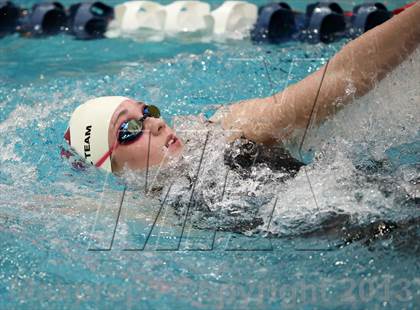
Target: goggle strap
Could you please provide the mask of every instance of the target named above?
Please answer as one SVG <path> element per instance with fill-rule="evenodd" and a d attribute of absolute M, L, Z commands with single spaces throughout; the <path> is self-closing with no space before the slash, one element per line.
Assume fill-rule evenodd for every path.
<path fill-rule="evenodd" d="M 119 145 L 117 140 L 116 140 L 113 146 L 95 163 L 96 168 L 97 167 L 101 167 L 106 160 L 111 156 L 113 152 L 118 146 Z"/>

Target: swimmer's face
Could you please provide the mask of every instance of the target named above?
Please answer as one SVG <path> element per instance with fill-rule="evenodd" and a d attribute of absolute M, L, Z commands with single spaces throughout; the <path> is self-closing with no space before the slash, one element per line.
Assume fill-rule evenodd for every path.
<path fill-rule="evenodd" d="M 147 117 L 143 124 L 143 134 L 133 142 L 129 144 L 119 144 L 112 154 L 111 160 L 113 172 L 120 172 L 125 166 L 130 169 L 137 170 L 143 170 L 150 166 L 156 166 L 164 163 L 171 158 L 175 157 L 181 153 L 183 148 L 183 144 L 181 140 L 177 138 L 174 132 L 165 122 L 162 118 Z M 108 132 L 108 142 L 110 147 L 116 142 L 119 128 L 122 123 L 132 119 L 140 119 L 143 115 L 145 104 L 137 102 L 133 100 L 126 100 L 119 105 L 112 116 Z"/>

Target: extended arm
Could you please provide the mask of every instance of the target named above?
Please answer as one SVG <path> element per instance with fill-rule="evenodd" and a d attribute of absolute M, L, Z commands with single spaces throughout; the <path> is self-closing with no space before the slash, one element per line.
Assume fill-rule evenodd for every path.
<path fill-rule="evenodd" d="M 379 81 L 411 54 L 420 43 L 420 1 L 415 5 L 345 45 L 329 62 L 329 63 L 296 84 L 291 85 L 281 92 L 269 97 L 248 100 L 233 104 L 215 118 L 220 120 L 224 129 L 236 131 L 247 138 L 257 142 L 269 144 L 280 140 L 285 137 L 296 128 L 304 128 L 308 123 L 319 90 L 314 120 L 321 121 L 333 114 L 343 105 L 367 93 Z"/>

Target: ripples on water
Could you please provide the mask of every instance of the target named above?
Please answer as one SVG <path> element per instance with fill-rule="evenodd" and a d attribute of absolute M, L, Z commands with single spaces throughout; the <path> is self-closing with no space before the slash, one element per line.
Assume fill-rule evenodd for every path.
<path fill-rule="evenodd" d="M 224 150 L 228 145 L 224 142 L 226 137 L 217 126 L 207 128 L 194 118 L 183 118 L 175 127 L 183 139 L 188 141 L 183 163 L 153 173 L 165 175 L 166 185 L 162 199 L 167 195 L 165 202 L 175 208 L 183 219 L 188 208 L 195 226 L 210 229 L 215 228 L 249 232 L 262 231 L 281 236 L 300 234 L 325 229 L 324 225 L 362 226 L 380 221 L 403 222 L 419 217 L 418 202 L 418 141 L 419 127 L 416 115 L 420 115 L 419 92 L 416 87 L 417 79 L 412 77 L 420 72 L 419 51 L 368 94 L 344 109 L 335 117 L 318 128 L 312 126 L 303 144 L 303 154 L 312 155 L 313 160 L 293 178 L 284 181 L 285 173 L 272 170 L 263 164 L 255 165 L 245 179 L 236 172 L 228 169 L 223 163 Z M 298 132 L 289 143 L 290 150 L 298 157 L 297 146 L 302 138 L 302 132 Z M 197 182 L 191 186 L 198 170 L 201 157 L 202 163 Z M 168 182 L 173 184 L 168 195 Z M 210 134 L 205 145 L 207 130 Z M 397 151 L 398 157 L 391 155 Z"/>
<path fill-rule="evenodd" d="M 127 293 L 133 303 L 157 307 L 170 302 L 181 307 L 194 304 L 206 307 L 219 295 L 229 300 L 226 292 L 245 283 L 246 275 L 252 274 L 252 283 L 264 283 L 271 289 L 289 281 L 304 279 L 317 282 L 319 276 L 316 267 L 328 260 L 320 255 L 301 256 L 292 251 L 298 244 L 308 247 L 311 239 L 280 241 L 280 251 L 270 256 L 230 256 L 221 252 L 180 257 L 176 252 L 162 256 L 152 253 L 133 259 L 124 252 L 94 255 L 86 249 L 109 246 L 125 181 L 92 168 L 81 171 L 74 170 L 70 163 L 60 157 L 60 149 L 64 146 L 63 135 L 72 111 L 82 102 L 95 96 L 123 95 L 158 104 L 169 123 L 174 115 L 199 114 L 211 115 L 218 105 L 253 97 L 266 96 L 280 90 L 289 82 L 296 82 L 325 63 L 327 58 L 336 52 L 343 42 L 331 46 L 283 45 L 279 47 L 254 46 L 245 42 L 229 45 L 177 45 L 170 42 L 141 45 L 123 40 L 90 42 L 77 42 L 58 37 L 35 41 L 9 37 L 2 42 L 8 51 L 0 56 L 2 65 L 0 91 L 0 224 L 2 248 L 1 258 L 0 291 L 6 304 L 38 296 L 37 305 L 63 305 L 62 298 L 70 308 L 74 299 L 99 303 L 106 301 L 127 302 Z M 205 161 L 204 178 L 196 185 L 196 192 L 210 209 L 222 210 L 220 218 L 213 217 L 199 209 L 191 208 L 191 216 L 196 226 L 205 228 L 223 226 L 228 230 L 236 225 L 239 218 L 245 221 L 261 218 L 262 222 L 237 229 L 247 234 L 266 232 L 282 237 L 318 234 L 314 242 L 318 247 L 331 232 L 342 236 L 341 226 L 352 232 L 351 240 L 356 240 L 359 230 L 369 231 L 371 222 L 407 223 L 407 235 L 395 236 L 391 247 L 404 243 L 415 252 L 418 247 L 417 229 L 418 207 L 408 200 L 404 191 L 415 192 L 412 180 L 418 178 L 419 86 L 420 58 L 418 53 L 375 89 L 319 128 L 312 128 L 304 144 L 304 153 L 309 164 L 292 179 L 277 183 L 280 174 L 259 166 L 245 182 L 231 173 L 226 192 L 226 200 L 217 201 L 225 176 L 220 160 L 225 146 L 220 138 L 212 145 Z M 143 243 L 159 207 L 160 192 L 152 193 L 148 199 L 143 194 L 144 177 L 137 175 L 127 177 L 130 181 L 114 244 L 115 249 L 136 248 Z M 398 253 L 388 258 L 388 264 L 374 263 L 360 248 L 348 247 L 329 259 L 350 265 L 347 256 L 356 261 L 347 271 L 356 278 L 365 272 L 383 270 L 396 275 L 412 275 L 406 267 L 414 264 L 413 257 L 406 257 L 404 264 L 395 267 L 395 260 L 401 261 Z M 158 223 L 162 245 L 173 246 L 183 218 L 167 207 Z M 200 148 L 194 148 L 187 163 L 196 163 L 200 156 Z M 339 267 L 331 263 L 326 270 L 334 277 Z M 181 178 L 175 184 L 174 193 L 183 193 Z M 193 296 L 189 293 L 198 285 L 205 293 Z M 191 231 L 189 237 L 199 242 L 200 232 Z M 188 165 L 185 174 L 194 172 L 194 165 Z M 194 135 L 199 146 L 204 136 Z M 284 261 L 288 261 L 287 268 L 277 268 Z M 149 297 L 145 300 L 138 294 L 139 290 Z M 270 305 L 279 306 L 276 298 Z M 297 151 L 292 143 L 290 151 Z M 271 217 L 275 199 L 277 204 Z"/>
<path fill-rule="evenodd" d="M 412 217 L 417 212 L 416 208 L 405 208 L 401 200 L 406 191 L 415 196 L 416 187 L 413 183 L 418 175 L 417 140 L 418 134 L 419 94 L 415 85 L 419 70 L 418 52 L 370 93 L 346 108 L 319 128 L 312 128 L 303 144 L 307 154 L 312 154 L 315 159 L 294 178 L 285 182 L 275 182 L 281 178 L 281 173 L 255 166 L 252 178 L 242 181 L 231 174 L 228 180 L 224 200 L 216 202 L 214 196 L 220 195 L 226 170 L 222 164 L 223 150 L 226 146 L 218 136 L 208 144 L 205 173 L 211 174 L 197 184 L 195 193 L 211 200 L 208 205 L 213 211 L 236 206 L 243 211 L 235 210 L 235 216 L 260 217 L 264 223 L 258 229 L 280 235 L 294 234 L 315 228 L 331 215 L 344 214 L 355 223 L 365 223 L 379 219 L 399 220 Z M 239 99 L 267 95 L 272 89 L 279 90 L 284 82 L 291 57 L 299 57 L 293 47 L 288 48 L 289 58 L 278 59 L 267 53 L 264 59 L 250 50 L 242 47 L 224 50 L 223 46 L 217 51 L 209 50 L 200 56 L 180 55 L 168 60 L 126 66 L 117 74 L 91 78 L 50 80 L 45 83 L 36 82 L 24 87 L 3 88 L 1 133 L 2 153 L 2 180 L 5 200 L 10 201 L 9 187 L 22 191 L 27 202 L 28 193 L 72 195 L 71 190 L 78 191 L 91 184 L 100 184 L 96 179 L 103 179 L 101 172 L 90 170 L 81 174 L 73 171 L 58 156 L 61 138 L 72 110 L 81 102 L 95 95 L 121 94 L 159 104 L 168 120 L 174 115 L 203 112 L 210 115 L 220 103 L 228 103 Z M 199 163 L 204 135 L 203 131 L 189 155 L 189 163 Z M 316 70 L 316 64 L 304 62 L 305 69 L 291 75 L 292 83 L 306 72 Z M 273 208 L 277 198 L 271 225 L 267 227 Z M 189 175 L 194 173 L 196 165 L 189 165 Z M 193 122 L 178 129 L 184 130 L 194 126 Z M 269 73 L 265 70 L 263 62 L 268 63 Z M 213 182 L 220 187 L 216 190 L 212 187 Z M 313 46 L 312 54 L 320 52 Z M 386 189 L 399 186 L 398 190 Z M 216 178 L 217 182 L 206 181 Z M 176 75 L 179 79 L 168 78 Z M 67 174 L 71 176 L 70 183 Z"/>

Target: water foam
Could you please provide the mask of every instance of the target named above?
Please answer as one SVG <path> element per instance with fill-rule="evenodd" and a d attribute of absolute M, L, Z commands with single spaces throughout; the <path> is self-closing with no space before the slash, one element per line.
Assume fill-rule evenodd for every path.
<path fill-rule="evenodd" d="M 223 155 L 227 145 L 224 139 L 225 135 L 214 127 L 210 129 L 194 118 L 182 118 L 181 122 L 175 122 L 177 129 L 187 143 L 187 149 L 181 162 L 149 173 L 160 174 L 162 183 L 157 188 L 164 188 L 162 195 L 167 194 L 169 179 L 172 186 L 166 202 L 176 210 L 181 224 L 188 210 L 189 220 L 193 225 L 200 228 L 230 230 L 246 232 L 263 231 L 282 236 L 305 233 L 321 229 L 327 224 L 335 221 L 352 225 L 361 225 L 380 220 L 400 221 L 418 216 L 419 210 L 410 206 L 411 201 L 402 186 L 405 181 L 400 178 L 401 169 L 389 160 L 386 152 L 393 147 L 398 148 L 401 144 L 415 142 L 419 132 L 419 126 L 415 115 L 420 115 L 419 92 L 416 82 L 420 77 L 420 51 L 418 51 L 381 82 L 368 94 L 349 105 L 319 127 L 312 127 L 304 142 L 304 152 L 314 152 L 314 160 L 294 177 L 284 182 L 284 172 L 273 171 L 263 164 L 255 165 L 246 178 L 223 165 Z M 405 175 L 418 176 L 415 165 L 404 166 Z M 127 172 L 126 179 L 136 179 L 133 173 Z M 197 175 L 200 159 L 202 167 Z M 144 184 L 144 174 L 140 183 Z M 207 148 L 203 154 L 203 145 Z M 208 141 L 204 142 L 209 132 Z"/>

